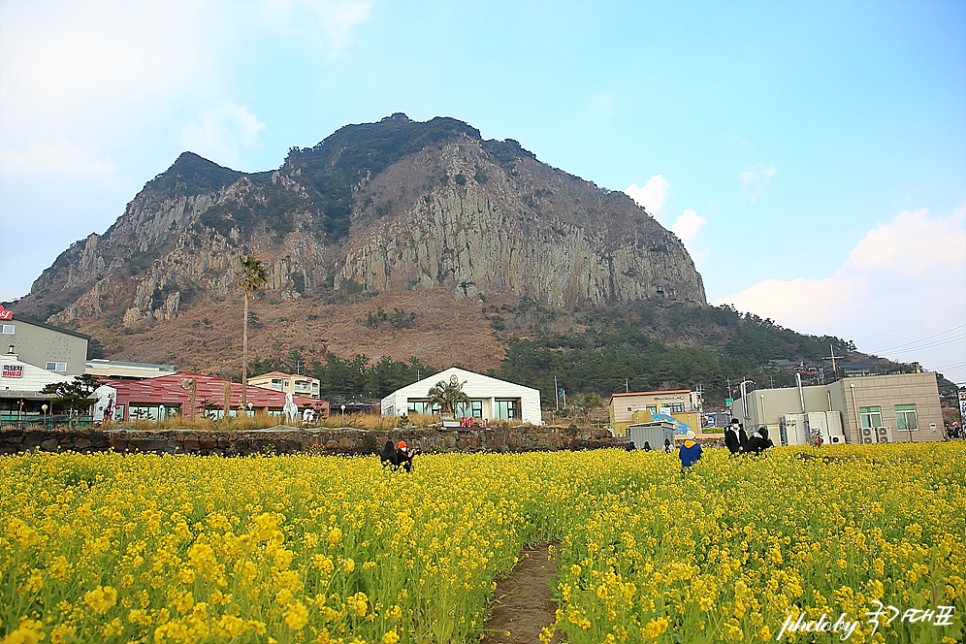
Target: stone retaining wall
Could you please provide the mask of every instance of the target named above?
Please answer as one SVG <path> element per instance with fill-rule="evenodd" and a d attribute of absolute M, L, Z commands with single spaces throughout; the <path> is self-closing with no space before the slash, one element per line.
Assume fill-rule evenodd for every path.
<path fill-rule="evenodd" d="M 356 455 L 372 454 L 379 451 L 387 439 L 402 440 L 426 453 L 459 451 L 466 452 L 516 452 L 589 449 L 626 446 L 626 439 L 613 437 L 605 430 L 580 430 L 558 427 L 519 427 L 464 430 L 424 429 L 401 429 L 378 431 L 348 428 L 336 429 L 307 429 L 278 426 L 268 429 L 237 431 L 204 431 L 184 429 L 148 431 L 120 427 L 111 429 L 77 429 L 61 428 L 50 430 L 34 427 L 20 429 L 6 428 L 0 430 L 0 454 L 12 454 L 29 451 L 119 452 L 241 456 L 256 454 L 286 454 L 308 452 L 323 454 Z"/>

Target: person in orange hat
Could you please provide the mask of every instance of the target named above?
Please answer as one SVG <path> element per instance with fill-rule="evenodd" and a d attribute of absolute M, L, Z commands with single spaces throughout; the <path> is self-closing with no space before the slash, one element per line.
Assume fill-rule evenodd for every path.
<path fill-rule="evenodd" d="M 404 468 L 408 472 L 412 472 L 413 466 L 413 457 L 414 453 L 410 451 L 405 441 L 398 441 L 397 448 L 398 464 Z"/>

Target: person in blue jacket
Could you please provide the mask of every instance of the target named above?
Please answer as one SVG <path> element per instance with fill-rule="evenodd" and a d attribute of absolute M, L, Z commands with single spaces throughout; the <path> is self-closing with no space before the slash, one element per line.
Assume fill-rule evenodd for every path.
<path fill-rule="evenodd" d="M 693 430 L 689 430 L 685 436 L 685 440 L 679 448 L 679 454 L 681 461 L 683 474 L 696 462 L 702 457 L 702 447 L 695 439 L 696 436 Z"/>

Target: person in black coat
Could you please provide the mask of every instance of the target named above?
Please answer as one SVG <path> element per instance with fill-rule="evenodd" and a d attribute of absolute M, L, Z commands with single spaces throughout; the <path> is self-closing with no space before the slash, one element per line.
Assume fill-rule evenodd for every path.
<path fill-rule="evenodd" d="M 417 450 L 410 450 L 404 440 L 400 441 L 395 446 L 391 440 L 387 440 L 380 454 L 380 459 L 383 467 L 389 467 L 393 470 L 397 470 L 401 467 L 407 472 L 412 472 L 413 466 L 413 458 Z"/>
<path fill-rule="evenodd" d="M 726 446 L 731 454 L 739 453 L 742 449 L 741 441 L 739 431 L 740 427 L 740 423 L 737 418 L 733 418 L 729 426 L 725 430 L 724 438 Z M 740 433 L 745 433 L 742 429 Z"/>
<path fill-rule="evenodd" d="M 758 431 L 752 434 L 751 438 L 749 438 L 745 451 L 752 454 L 759 454 L 769 448 L 775 446 L 772 440 L 768 438 L 768 431 L 766 427 L 762 426 Z"/>
<path fill-rule="evenodd" d="M 743 424 L 739 424 L 738 432 L 739 446 L 739 451 L 743 452 L 746 451 L 749 439 L 744 427 L 743 428 Z"/>
<path fill-rule="evenodd" d="M 383 467 L 390 467 L 394 469 L 398 468 L 400 463 L 398 454 L 396 448 L 391 439 L 386 441 L 385 445 L 380 453 L 380 459 Z"/>

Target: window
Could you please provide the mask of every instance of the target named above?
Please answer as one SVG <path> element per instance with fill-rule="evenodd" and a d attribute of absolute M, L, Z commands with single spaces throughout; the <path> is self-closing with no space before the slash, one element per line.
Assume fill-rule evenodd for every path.
<path fill-rule="evenodd" d="M 658 413 L 658 409 L 657 405 L 646 405 L 646 410 L 652 414 L 654 414 Z"/>
<path fill-rule="evenodd" d="M 5 324 L 0 325 L 0 334 L 15 335 L 15 325 Z"/>
<path fill-rule="evenodd" d="M 494 419 L 499 420 L 515 420 L 520 418 L 518 411 L 519 408 L 517 400 L 496 400 L 494 403 Z"/>
<path fill-rule="evenodd" d="M 412 413 L 428 415 L 434 414 L 438 412 L 429 401 L 409 400 L 407 407 L 407 413 L 412 414 Z"/>
<path fill-rule="evenodd" d="M 67 363 L 63 362 L 46 362 L 45 369 L 55 372 L 60 373 L 66 373 L 67 369 Z"/>
<path fill-rule="evenodd" d="M 670 414 L 678 413 L 682 413 L 686 410 L 683 403 L 671 403 L 667 406 Z"/>
<path fill-rule="evenodd" d="M 862 428 L 875 428 L 883 426 L 882 422 L 881 409 L 877 406 L 871 407 L 860 407 L 859 411 L 860 415 L 860 423 Z"/>
<path fill-rule="evenodd" d="M 156 421 L 179 416 L 181 412 L 181 407 L 176 405 L 154 404 L 131 404 L 129 410 L 129 418 L 132 420 L 143 420 Z M 116 414 L 115 417 L 119 418 L 124 417 Z M 215 410 L 220 413 L 222 410 Z"/>
<path fill-rule="evenodd" d="M 161 414 L 161 406 L 157 405 L 145 405 L 131 404 L 129 410 L 129 418 L 132 420 L 144 420 L 157 421 Z"/>
<path fill-rule="evenodd" d="M 915 404 L 895 405 L 896 421 L 897 429 L 901 431 L 909 431 L 918 430 L 918 422 Z"/>
<path fill-rule="evenodd" d="M 458 418 L 472 417 L 473 418 L 483 418 L 482 409 L 482 400 L 471 400 L 468 405 L 461 403 L 456 406 L 456 411 L 455 416 Z"/>

